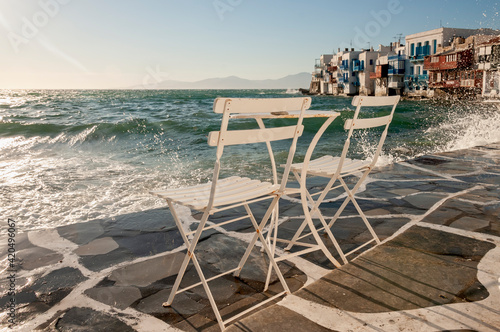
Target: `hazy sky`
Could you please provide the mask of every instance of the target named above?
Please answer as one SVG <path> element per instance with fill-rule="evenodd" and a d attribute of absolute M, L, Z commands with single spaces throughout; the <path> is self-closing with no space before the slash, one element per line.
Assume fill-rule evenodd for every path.
<path fill-rule="evenodd" d="M 0 88 L 117 88 L 152 83 L 167 79 L 190 81 L 234 75 L 250 79 L 278 78 L 291 74 L 313 70 L 315 58 L 351 44 L 357 48 L 391 43 L 398 34 L 406 35 L 436 28 L 440 26 L 462 28 L 500 28 L 499 2 L 490 0 L 362 0 L 346 1 L 322 0 L 136 0 L 0 0 Z"/>

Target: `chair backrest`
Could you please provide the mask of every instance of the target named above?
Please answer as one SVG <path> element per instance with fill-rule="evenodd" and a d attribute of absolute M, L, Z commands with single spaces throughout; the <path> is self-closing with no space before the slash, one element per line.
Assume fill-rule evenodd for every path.
<path fill-rule="evenodd" d="M 306 110 L 311 106 L 311 97 L 301 97 L 297 98 L 217 98 L 214 102 L 213 109 L 215 113 L 222 113 L 221 130 L 209 132 L 208 143 L 211 146 L 217 146 L 216 162 L 214 172 L 212 187 L 214 191 L 220 170 L 220 161 L 225 146 L 228 145 L 259 143 L 266 142 L 269 146 L 270 142 L 285 139 L 293 139 L 290 147 L 286 166 L 282 177 L 280 190 L 284 190 L 295 152 L 298 138 L 302 135 L 303 131 L 302 121 Z M 232 114 L 277 113 L 300 110 L 296 125 L 271 128 L 228 130 L 228 125 Z M 276 163 L 272 160 L 273 165 Z"/>
<path fill-rule="evenodd" d="M 352 101 L 352 105 L 357 107 L 356 108 L 353 118 L 345 121 L 344 129 L 349 130 L 347 140 L 346 140 L 342 154 L 342 158 L 345 159 L 350 145 L 350 140 L 354 130 L 361 129 L 365 129 L 383 126 L 385 127 L 380 137 L 371 165 L 373 167 L 377 161 L 386 137 L 389 125 L 392 120 L 394 112 L 400 99 L 400 96 L 385 96 L 381 97 L 365 96 L 355 96 Z M 382 107 L 384 106 L 390 106 L 392 107 L 389 115 L 369 118 L 358 118 L 362 107 Z"/>

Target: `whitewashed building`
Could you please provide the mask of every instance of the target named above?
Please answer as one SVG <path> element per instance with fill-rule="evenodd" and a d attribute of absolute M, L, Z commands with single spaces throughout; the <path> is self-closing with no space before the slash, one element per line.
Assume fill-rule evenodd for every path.
<path fill-rule="evenodd" d="M 498 37 L 477 47 L 476 51 L 478 55 L 477 63 L 478 61 L 477 69 L 483 71 L 482 96 L 488 98 L 500 98 L 500 37 Z"/>
<path fill-rule="evenodd" d="M 409 60 L 406 65 L 405 84 L 406 92 L 410 94 L 415 93 L 422 94 L 422 91 L 426 91 L 428 86 L 428 74 L 424 67 L 424 60 L 425 56 L 433 55 L 440 52 L 440 48 L 450 46 L 456 36 L 464 38 L 474 35 L 485 35 L 498 34 L 498 30 L 486 29 L 465 29 L 441 27 L 436 29 L 430 30 L 405 36 L 406 50 L 406 54 Z"/>

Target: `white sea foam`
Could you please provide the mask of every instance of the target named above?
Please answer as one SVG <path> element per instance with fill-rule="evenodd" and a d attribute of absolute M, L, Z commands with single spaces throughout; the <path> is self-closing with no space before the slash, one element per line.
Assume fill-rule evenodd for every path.
<path fill-rule="evenodd" d="M 101 150 L 95 146 L 91 148 L 57 143 L 55 149 L 45 149 L 36 145 L 42 142 L 44 146 L 50 142 L 50 138 L 32 138 L 28 139 L 14 138 L 1 139 L 3 159 L 0 163 L 0 177 L 2 181 L 2 204 L 0 204 L 0 214 L 16 220 L 19 224 L 18 232 L 49 228 L 97 219 L 107 219 L 117 215 L 133 213 L 166 206 L 165 202 L 149 194 L 149 190 L 178 187 L 198 182 L 208 174 L 193 168 L 190 175 L 186 173 L 192 160 L 184 160 L 174 153 L 164 157 L 161 164 L 144 166 L 141 162 L 117 157 L 107 150 Z"/>
<path fill-rule="evenodd" d="M 377 162 L 377 166 L 384 166 L 393 163 L 414 158 L 426 154 L 438 153 L 463 149 L 500 142 L 500 112 L 495 109 L 485 108 L 481 106 L 473 107 L 468 107 L 455 111 L 451 109 L 446 120 L 425 130 L 426 137 L 420 138 L 422 142 L 422 146 L 417 149 L 413 147 L 407 147 L 404 142 L 389 151 L 387 150 L 388 144 L 384 146 L 385 150 L 381 154 Z M 369 158 L 373 157 L 376 147 L 373 143 L 370 143 L 366 136 L 362 136 L 360 148 L 365 156 Z M 419 139 L 417 137 L 414 144 L 417 144 Z"/>
<path fill-rule="evenodd" d="M 493 143 L 500 142 L 500 112 L 496 111 L 492 112 L 491 111 L 481 112 L 478 111 L 453 118 L 450 123 L 444 124 L 441 130 L 448 130 L 452 139 L 443 148 L 444 151 L 450 151 L 462 149 Z"/>

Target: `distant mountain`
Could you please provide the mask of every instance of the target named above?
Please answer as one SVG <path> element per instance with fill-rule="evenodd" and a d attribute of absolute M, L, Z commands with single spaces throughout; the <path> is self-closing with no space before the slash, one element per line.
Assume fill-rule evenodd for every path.
<path fill-rule="evenodd" d="M 152 84 L 144 86 L 135 86 L 134 89 L 290 89 L 309 88 L 311 77 L 310 73 L 303 72 L 293 75 L 289 75 L 279 79 L 250 80 L 234 76 L 232 76 L 221 78 L 211 78 L 193 82 L 189 82 L 169 80 L 163 81 L 156 84 Z"/>

